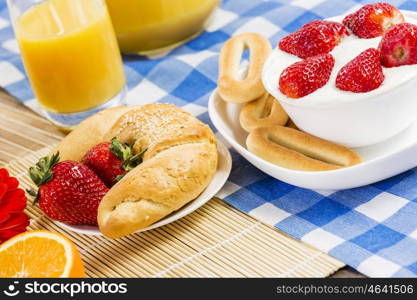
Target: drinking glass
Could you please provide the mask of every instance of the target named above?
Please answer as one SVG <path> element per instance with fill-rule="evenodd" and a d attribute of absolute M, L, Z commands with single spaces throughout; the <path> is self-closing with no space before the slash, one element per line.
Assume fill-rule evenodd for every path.
<path fill-rule="evenodd" d="M 56 124 L 65 128 L 70 128 L 89 116 L 104 108 L 123 104 L 125 92 L 125 77 L 120 53 L 112 24 L 105 3 L 101 0 L 7 0 L 9 10 L 24 66 L 36 98 L 45 115 Z"/>

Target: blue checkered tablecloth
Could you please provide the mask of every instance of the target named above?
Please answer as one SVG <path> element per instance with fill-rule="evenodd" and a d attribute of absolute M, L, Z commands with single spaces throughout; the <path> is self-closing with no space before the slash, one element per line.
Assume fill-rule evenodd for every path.
<path fill-rule="evenodd" d="M 234 166 L 229 180 L 219 195 L 225 201 L 244 212 L 328 253 L 369 276 L 388 277 L 400 277 L 417 276 L 417 169 L 411 170 L 385 181 L 355 189 L 333 192 L 314 191 L 295 187 L 272 178 L 258 170 L 232 150 Z M 363 4 L 376 1 L 342 0 L 278 0 L 272 1 L 250 0 L 224 0 L 212 23 L 202 35 L 164 57 L 152 60 L 130 56 L 124 58 L 129 91 L 128 104 L 141 104 L 159 101 L 181 106 L 211 126 L 207 111 L 208 97 L 215 87 L 218 73 L 217 61 L 220 48 L 229 37 L 240 32 L 250 31 L 259 32 L 268 37 L 274 45 L 284 36 L 311 20 L 333 16 L 354 10 Z M 9 22 L 5 1 L 0 1 L 0 84 L 27 105 L 36 109 L 36 101 L 26 78 L 16 42 Z M 417 1 L 405 0 L 387 1 L 402 9 L 417 10 Z"/>

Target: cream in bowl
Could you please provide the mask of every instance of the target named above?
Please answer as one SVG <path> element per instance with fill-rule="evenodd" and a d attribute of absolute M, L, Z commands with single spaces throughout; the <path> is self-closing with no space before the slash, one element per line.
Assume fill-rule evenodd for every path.
<path fill-rule="evenodd" d="M 286 68 L 295 63 L 304 59 L 276 48 L 265 63 L 262 77 L 265 88 L 278 100 L 290 117 L 300 129 L 318 137 L 351 147 L 360 147 L 379 143 L 397 134 L 409 126 L 416 119 L 417 103 L 415 96 L 415 87 L 417 83 L 417 65 L 405 65 L 383 69 L 384 79 L 379 87 L 367 92 L 354 92 L 342 90 L 336 86 L 336 79 L 340 70 L 361 53 L 370 48 L 378 49 L 382 36 L 371 38 L 360 38 L 351 31 L 330 53 L 334 59 L 334 65 L 327 83 L 309 94 L 299 98 L 289 98 L 281 92 L 278 83 L 281 74 Z M 402 11 L 406 22 L 417 25 L 417 13 Z M 329 19 L 329 21 L 342 22 L 345 16 L 340 16 Z"/>

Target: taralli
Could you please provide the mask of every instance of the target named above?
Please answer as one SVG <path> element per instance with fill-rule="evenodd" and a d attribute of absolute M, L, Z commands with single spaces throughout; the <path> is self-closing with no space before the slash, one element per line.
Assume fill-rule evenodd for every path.
<path fill-rule="evenodd" d="M 359 155 L 353 151 L 347 148 L 294 129 L 282 126 L 275 126 L 271 127 L 257 128 L 250 133 L 247 139 L 247 146 L 249 151 L 262 158 L 272 163 L 286 168 L 304 171 L 321 171 L 332 170 L 350 166 L 360 163 L 361 159 Z"/>
<path fill-rule="evenodd" d="M 244 33 L 236 36 L 227 41 L 221 51 L 219 59 L 219 69 L 218 91 L 223 100 L 234 103 L 245 103 L 256 99 L 263 95 L 266 91 L 262 83 L 261 76 L 262 70 L 266 59 L 272 51 L 271 45 L 267 39 L 260 35 L 255 33 Z M 239 75 L 241 58 L 243 53 L 248 48 L 250 52 L 250 59 L 248 73 L 244 79 L 240 80 Z"/>
<path fill-rule="evenodd" d="M 258 127 L 270 127 L 276 125 L 285 125 L 288 120 L 288 116 L 282 107 L 279 103 L 274 97 L 267 93 L 258 99 L 245 104 L 242 109 L 240 113 L 240 123 L 243 129 L 250 133 L 253 130 Z"/>
<path fill-rule="evenodd" d="M 98 222 L 100 231 L 108 237 L 115 238 L 129 234 L 146 227 L 171 213 L 197 197 L 209 184 L 217 168 L 217 158 L 216 139 L 210 128 L 180 108 L 167 104 L 149 104 L 142 106 L 130 106 L 107 109 L 84 121 L 62 141 L 55 151 L 59 151 L 63 160 L 71 160 L 80 161 L 84 154 L 95 145 L 104 141 L 110 141 L 114 136 L 121 142 L 135 143 L 133 147 L 136 151 L 146 150 L 143 159 L 143 163 L 139 164 L 110 189 L 101 201 L 98 210 Z"/>
<path fill-rule="evenodd" d="M 298 130 L 299 130 L 299 129 L 296 124 L 291 120 L 293 119 L 288 119 L 287 124 L 286 122 L 285 126 L 291 128 Z"/>

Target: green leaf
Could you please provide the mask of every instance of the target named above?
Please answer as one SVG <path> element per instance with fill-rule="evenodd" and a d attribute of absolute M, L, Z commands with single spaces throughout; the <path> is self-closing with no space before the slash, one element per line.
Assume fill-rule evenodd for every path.
<path fill-rule="evenodd" d="M 131 144 L 127 143 L 122 144 L 120 141 L 119 142 L 115 136 L 111 140 L 111 144 L 110 149 L 118 158 L 122 160 L 122 167 L 125 171 L 129 171 L 131 170 L 142 162 L 143 154 L 145 153 L 146 149 L 141 151 L 140 153 L 134 154 L 133 151 L 133 146 L 137 140 L 133 140 Z"/>
<path fill-rule="evenodd" d="M 116 137 L 113 137 L 111 140 L 111 142 L 110 151 L 116 155 L 119 159 L 124 160 L 124 155 L 123 150 L 124 146 L 118 141 Z"/>
<path fill-rule="evenodd" d="M 32 203 L 35 204 L 37 203 L 40 197 L 39 191 L 37 191 L 33 189 L 27 189 L 26 191 L 30 196 L 34 197 L 34 198 Z"/>
<path fill-rule="evenodd" d="M 121 174 L 123 175 L 118 175 L 114 180 L 115 182 L 119 182 L 126 174 Z"/>
<path fill-rule="evenodd" d="M 59 151 L 50 157 L 42 157 L 34 166 L 29 168 L 29 175 L 34 184 L 39 187 L 45 184 L 50 181 L 53 177 L 52 169 L 60 160 Z M 35 197 L 35 202 L 39 199 L 39 192 L 34 190 L 26 190 L 31 196 Z"/>

